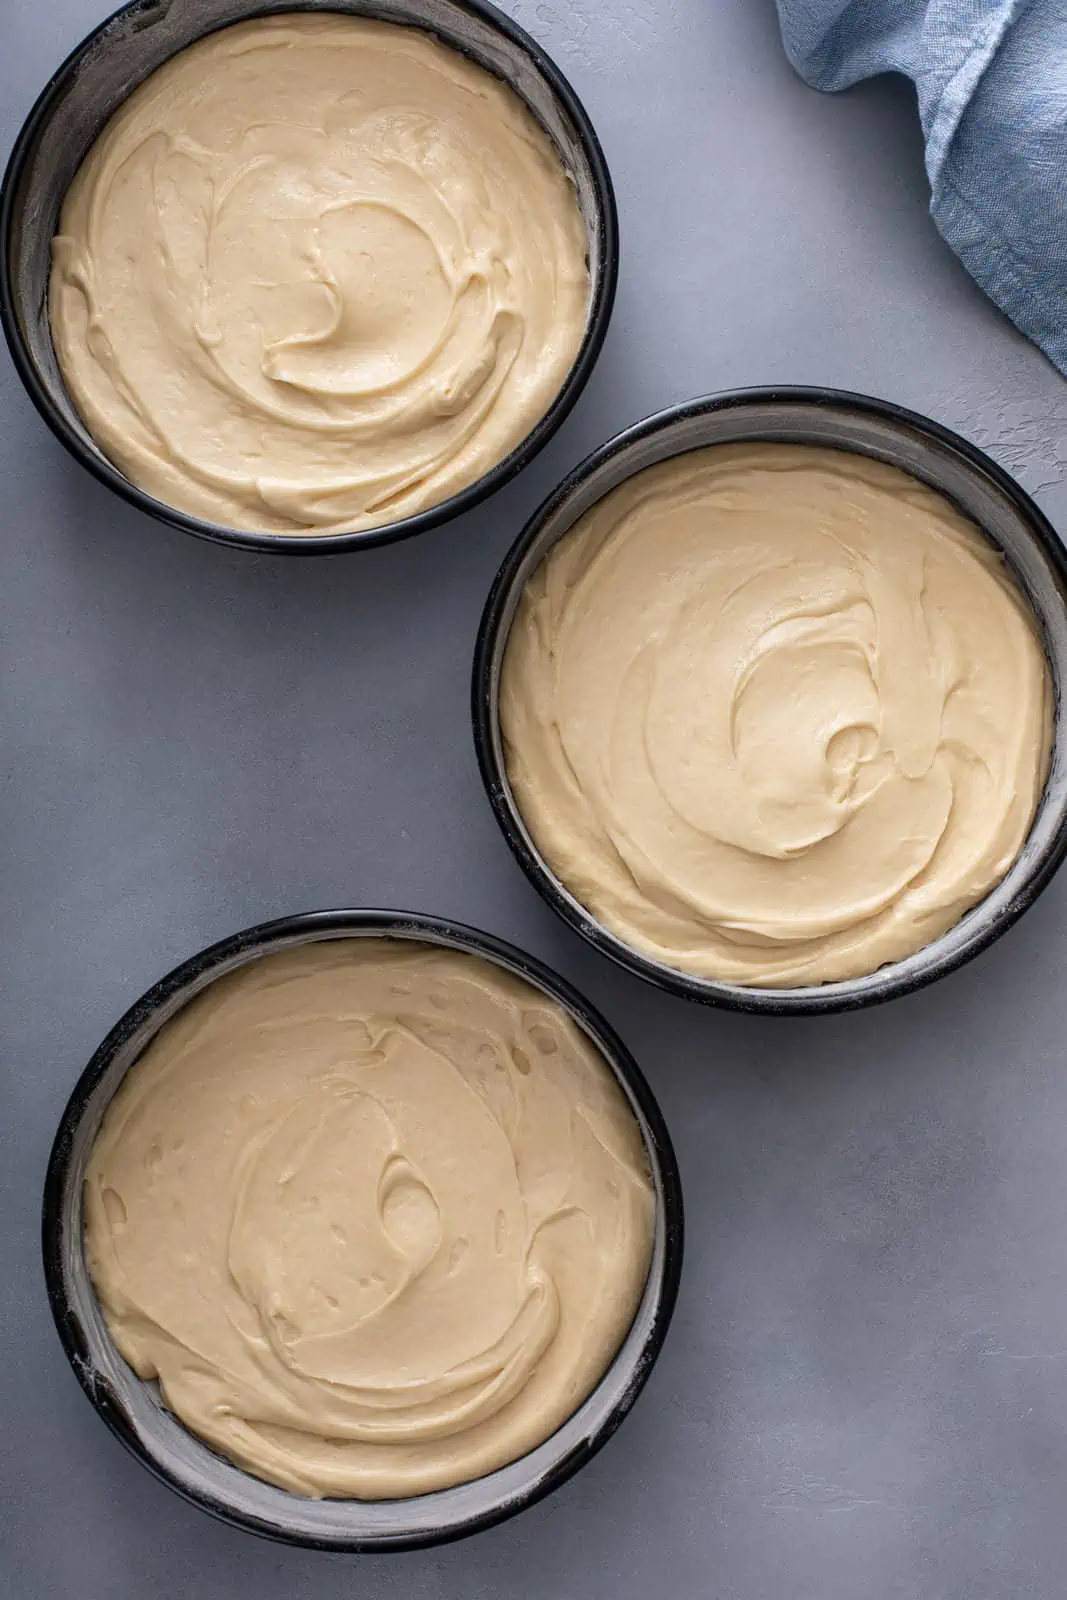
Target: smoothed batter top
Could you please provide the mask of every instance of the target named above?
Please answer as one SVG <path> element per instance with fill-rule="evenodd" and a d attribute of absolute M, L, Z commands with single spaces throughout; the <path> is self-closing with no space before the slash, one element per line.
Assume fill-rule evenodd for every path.
<path fill-rule="evenodd" d="M 648 1272 L 653 1234 L 653 1192 L 639 1126 L 610 1069 L 586 1035 L 545 995 L 499 968 L 466 954 L 408 941 L 350 939 L 313 944 L 254 961 L 211 986 L 162 1029 L 130 1071 L 106 1113 L 89 1162 L 85 1188 L 85 1242 L 91 1272 L 114 1342 L 143 1379 L 158 1377 L 165 1401 L 188 1427 L 248 1471 L 301 1495 L 376 1499 L 422 1493 L 477 1478 L 538 1446 L 578 1408 L 605 1372 L 632 1323 Z"/>
<path fill-rule="evenodd" d="M 678 970 L 743 985 L 792 986 L 858 977 L 912 953 L 944 933 L 1003 877 L 1025 841 L 1049 766 L 1052 686 L 1035 619 L 993 547 L 946 499 L 897 468 L 846 451 L 779 444 L 738 444 L 700 449 L 645 470 L 610 492 L 554 547 L 528 584 L 512 626 L 501 676 L 500 714 L 510 785 L 532 837 L 552 870 L 598 920 L 635 950 Z"/>
<path fill-rule="evenodd" d="M 129 97 L 92 147 L 67 193 L 54 245 L 49 314 L 59 365 L 77 407 L 97 443 L 134 483 L 173 507 L 243 530 L 314 534 L 363 529 L 401 519 L 441 502 L 484 475 L 515 448 L 552 405 L 583 339 L 588 300 L 587 239 L 575 192 L 548 137 L 512 90 L 458 53 L 417 29 L 322 12 L 253 19 L 209 36 L 168 61 Z"/>

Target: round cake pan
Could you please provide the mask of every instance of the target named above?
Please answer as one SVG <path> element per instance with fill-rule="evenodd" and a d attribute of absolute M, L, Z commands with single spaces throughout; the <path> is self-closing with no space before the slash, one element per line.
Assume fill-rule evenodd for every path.
<path fill-rule="evenodd" d="M 473 670 L 472 715 L 477 758 L 491 805 L 513 854 L 547 903 L 593 945 L 627 969 L 669 991 L 700 1002 L 745 1011 L 784 1015 L 821 1013 L 859 1008 L 911 992 L 956 968 L 988 946 L 1018 919 L 1051 879 L 1067 851 L 1067 716 L 1063 697 L 1067 674 L 1067 559 L 1056 532 L 1022 488 L 977 447 L 929 419 L 871 397 L 824 389 L 788 387 L 745 390 L 706 397 L 663 411 L 625 430 L 584 460 L 534 514 L 507 555 L 489 593 L 477 640 Z M 552 871 L 527 828 L 508 781 L 498 710 L 500 673 L 512 620 L 526 583 L 550 549 L 590 507 L 626 479 L 657 462 L 709 445 L 739 441 L 790 442 L 849 450 L 895 465 L 942 492 L 998 546 L 1035 612 L 1044 642 L 1055 694 L 1053 748 L 1048 779 L 1024 848 L 1003 880 L 948 932 L 911 956 L 860 978 L 802 987 L 747 987 L 690 975 L 660 963 L 634 949 L 593 918 Z"/>
<path fill-rule="evenodd" d="M 642 1389 L 665 1338 L 678 1290 L 683 1250 L 683 1213 L 677 1162 L 661 1112 L 635 1061 L 605 1020 L 566 982 L 528 955 L 487 934 L 433 917 L 381 910 L 332 910 L 290 917 L 246 930 L 207 949 L 164 977 L 125 1014 L 97 1051 L 79 1081 L 63 1114 L 49 1161 L 43 1205 L 43 1255 L 48 1296 L 59 1335 L 76 1376 L 98 1413 L 132 1454 L 172 1489 L 225 1521 L 283 1542 L 336 1551 L 400 1550 L 451 1541 L 505 1519 L 551 1492 L 589 1460 L 614 1432 Z M 383 938 L 433 944 L 479 956 L 524 979 L 562 1007 L 597 1047 L 625 1093 L 641 1131 L 654 1186 L 655 1224 L 651 1263 L 643 1295 L 628 1335 L 598 1387 L 561 1428 L 535 1450 L 500 1470 L 450 1489 L 392 1501 L 306 1500 L 245 1473 L 195 1437 L 161 1402 L 157 1385 L 139 1380 L 113 1345 L 91 1283 L 83 1248 L 82 1206 L 86 1166 L 101 1120 L 124 1075 L 164 1024 L 215 980 L 268 954 L 319 940 Z"/>
<path fill-rule="evenodd" d="M 522 28 L 484 0 L 131 0 L 88 36 L 57 70 L 32 109 L 16 141 L 0 191 L 0 317 L 16 368 L 36 407 L 58 438 L 87 469 L 130 503 L 166 523 L 202 538 L 240 547 L 300 554 L 336 553 L 403 539 L 442 523 L 478 503 L 525 467 L 563 422 L 584 387 L 598 358 L 613 307 L 618 267 L 618 223 L 613 188 L 601 147 L 581 102 L 555 63 Z M 257 16 L 318 10 L 366 17 L 427 30 L 512 87 L 548 134 L 573 182 L 586 227 L 590 289 L 584 338 L 569 374 L 548 411 L 510 455 L 461 492 L 413 516 L 358 532 L 296 535 L 244 531 L 207 521 L 161 502 L 132 483 L 97 446 L 72 403 L 59 371 L 49 329 L 47 299 L 52 244 L 63 198 L 88 149 L 114 112 L 156 68 L 198 39 L 231 24 Z"/>

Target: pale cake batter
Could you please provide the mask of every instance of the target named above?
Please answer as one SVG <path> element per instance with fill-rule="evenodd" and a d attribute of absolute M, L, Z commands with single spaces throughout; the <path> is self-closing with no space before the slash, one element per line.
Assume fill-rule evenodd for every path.
<path fill-rule="evenodd" d="M 131 1070 L 108 1109 L 91 1155 L 85 1186 L 85 1242 L 92 1275 L 114 1342 L 141 1377 L 159 1379 L 165 1401 L 189 1428 L 250 1472 L 300 1494 L 373 1499 L 422 1493 L 478 1477 L 539 1445 L 574 1412 L 602 1377 L 630 1327 L 648 1273 L 653 1231 L 653 1193 L 639 1126 L 607 1063 L 561 1008 L 529 985 L 470 955 L 405 941 L 351 939 L 314 944 L 254 961 L 211 986 L 163 1028 Z"/>
<path fill-rule="evenodd" d="M 899 470 L 855 454 L 805 446 L 747 444 L 710 447 L 659 464 L 626 481 L 585 514 L 529 581 L 511 631 L 502 673 L 500 712 L 510 786 L 537 847 L 558 877 L 603 925 L 640 953 L 685 972 L 748 986 L 793 986 L 857 977 L 911 954 L 947 930 L 1004 876 L 1026 838 L 1049 766 L 1052 692 L 1046 660 L 1033 615 L 992 546 L 947 500 Z"/>
<path fill-rule="evenodd" d="M 576 192 L 547 136 L 510 89 L 452 49 L 419 30 L 327 13 L 262 17 L 213 34 L 167 62 L 128 98 L 90 150 L 66 197 L 54 246 L 49 315 L 59 366 L 76 405 L 97 443 L 134 483 L 171 506 L 240 530 L 317 534 L 364 529 L 422 512 L 476 481 L 511 452 L 549 409 L 571 369 L 584 335 L 588 298 L 587 241 Z"/>

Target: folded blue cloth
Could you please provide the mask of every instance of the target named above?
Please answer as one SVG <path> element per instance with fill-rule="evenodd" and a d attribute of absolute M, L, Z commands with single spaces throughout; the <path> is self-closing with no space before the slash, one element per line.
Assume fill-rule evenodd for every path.
<path fill-rule="evenodd" d="M 880 72 L 900 72 L 914 80 L 926 146 L 926 166 L 932 189 L 931 213 L 941 233 L 982 289 L 1067 374 L 1067 0 L 777 0 L 785 51 L 798 73 L 816 89 L 839 90 Z"/>

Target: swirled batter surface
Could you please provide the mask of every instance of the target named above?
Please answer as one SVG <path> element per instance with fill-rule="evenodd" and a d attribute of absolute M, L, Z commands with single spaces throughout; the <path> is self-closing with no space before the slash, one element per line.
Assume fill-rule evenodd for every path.
<path fill-rule="evenodd" d="M 629 1329 L 647 1276 L 653 1232 L 652 1188 L 638 1123 L 605 1061 L 564 1011 L 531 986 L 472 956 L 408 942 L 345 939 L 262 958 L 214 984 L 163 1029 L 132 1068 L 105 1115 L 89 1164 L 85 1189 L 85 1237 L 89 1265 L 113 1338 L 141 1377 L 158 1377 L 165 1400 L 189 1428 L 254 1474 L 304 1495 L 378 1499 L 426 1492 L 474 1478 L 521 1456 L 556 1431 L 596 1386 Z"/>
<path fill-rule="evenodd" d="M 578 900 L 623 941 L 665 965 L 742 985 L 793 986 L 864 975 L 912 953 L 946 931 L 1003 877 L 1026 838 L 1047 771 L 1051 741 L 1049 672 L 1034 618 L 993 547 L 947 500 L 898 469 L 848 452 L 778 444 L 714 446 L 648 468 L 607 495 L 559 542 L 530 581 L 512 627 L 503 668 L 500 711 L 511 789 L 541 853 Z"/>
<path fill-rule="evenodd" d="M 95 440 L 132 481 L 165 503 L 225 525 L 253 531 L 324 533 L 379 526 L 429 508 L 480 478 L 517 446 L 550 407 L 571 368 L 583 337 L 588 298 L 587 241 L 577 197 L 548 138 L 512 91 L 466 58 L 419 30 L 334 14 L 294 14 L 256 19 L 211 35 L 171 59 L 129 97 L 91 149 L 66 196 L 54 249 L 49 305 L 53 340 L 66 385 Z"/>

